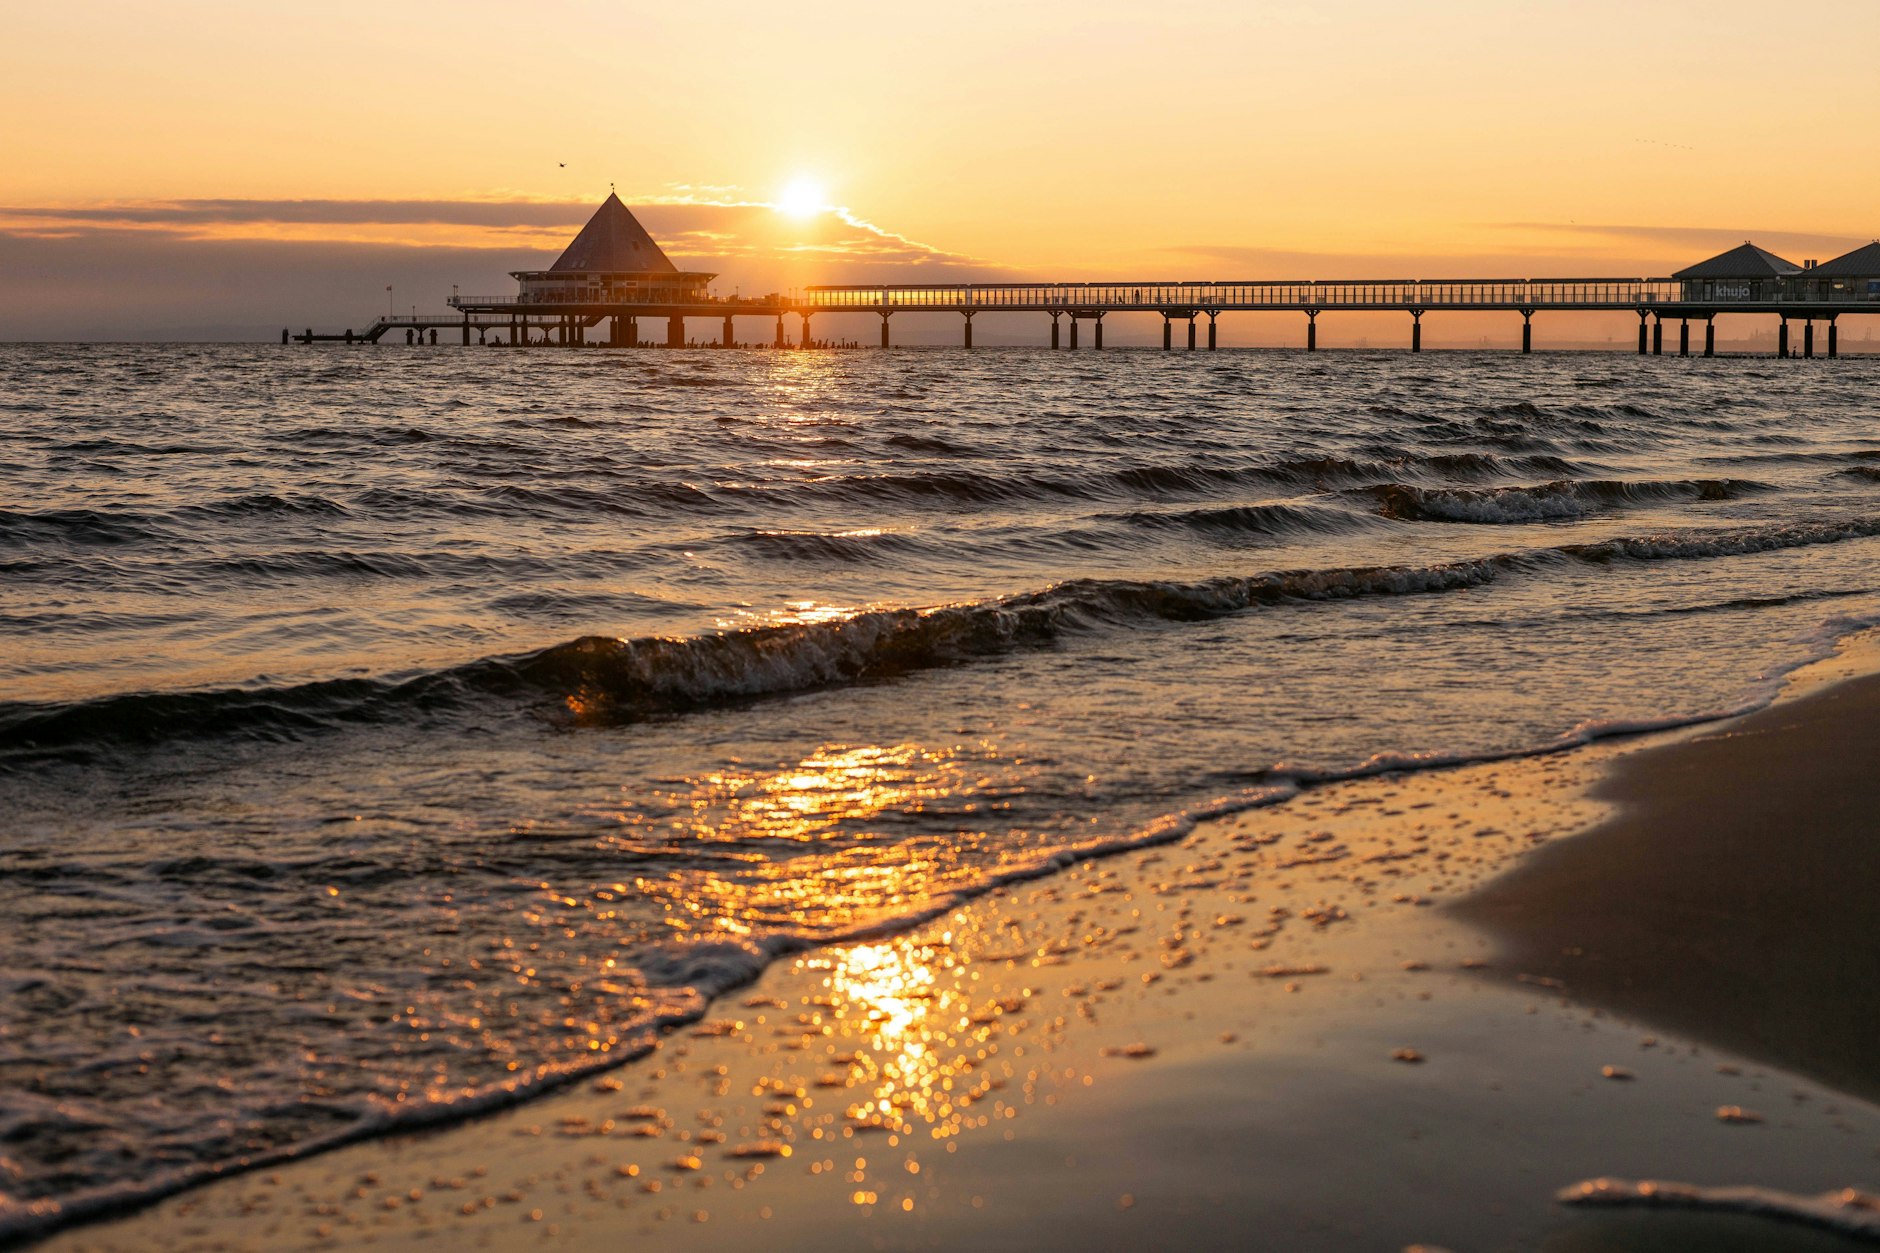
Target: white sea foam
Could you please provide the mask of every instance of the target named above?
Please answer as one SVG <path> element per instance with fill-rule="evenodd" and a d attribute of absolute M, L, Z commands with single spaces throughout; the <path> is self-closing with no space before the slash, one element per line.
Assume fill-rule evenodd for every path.
<path fill-rule="evenodd" d="M 1880 1244 L 1880 1195 L 1847 1188 L 1810 1197 L 1756 1186 L 1708 1187 L 1654 1180 L 1630 1180 L 1601 1177 L 1572 1185 L 1555 1194 L 1557 1202 L 1576 1207 L 1630 1207 L 1676 1209 L 1746 1215 L 1812 1226 Z"/>

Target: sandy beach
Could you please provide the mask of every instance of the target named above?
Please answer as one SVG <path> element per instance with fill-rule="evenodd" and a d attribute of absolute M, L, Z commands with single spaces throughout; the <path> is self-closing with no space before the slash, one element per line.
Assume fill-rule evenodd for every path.
<path fill-rule="evenodd" d="M 1871 954 L 1859 944 L 1877 874 L 1865 812 L 1870 747 L 1880 735 L 1880 680 L 1829 681 L 1871 665 L 1858 653 L 1820 666 L 1813 691 L 1743 720 L 1546 756 L 1322 786 L 1281 805 L 1206 823 L 1180 842 L 1004 889 L 906 934 L 810 952 L 777 965 L 634 1063 L 546 1098 L 454 1128 L 357 1145 L 276 1170 L 240 1175 L 46 1242 L 46 1250 L 613 1247 L 711 1248 L 752 1239 L 780 1248 L 1775 1249 L 1849 1248 L 1846 1238 L 1793 1223 L 1703 1210 L 1565 1207 L 1556 1192 L 1601 1175 L 1814 1194 L 1871 1186 L 1880 1169 L 1876 1074 L 1858 1045 L 1872 1035 Z"/>
<path fill-rule="evenodd" d="M 1880 761 L 1880 679 L 1866 676 L 1622 763 L 1597 791 L 1620 815 L 1587 835 L 1538 852 L 1465 905 L 1460 913 L 1512 939 L 1511 955 L 1520 968 L 1562 979 L 1577 996 L 1649 1019 L 1875 1100 L 1880 1098 L 1880 1006 L 1866 990 L 1880 986 L 1880 948 L 1874 944 L 1873 894 L 1880 877 L 1880 818 L 1874 768 Z"/>

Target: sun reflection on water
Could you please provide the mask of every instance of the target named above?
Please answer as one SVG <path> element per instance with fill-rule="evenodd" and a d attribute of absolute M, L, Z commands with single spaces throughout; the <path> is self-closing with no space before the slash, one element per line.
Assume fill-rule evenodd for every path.
<path fill-rule="evenodd" d="M 830 1019 L 844 1036 L 866 1047 L 837 1058 L 848 1063 L 849 1071 L 822 1076 L 818 1086 L 847 1088 L 849 1099 L 842 1116 L 843 1134 L 871 1131 L 889 1132 L 891 1144 L 918 1135 L 940 1142 L 1005 1111 L 1002 1101 L 990 1115 L 973 1108 L 1000 1088 L 1010 1068 L 1001 1062 L 996 1076 L 987 1066 L 997 1057 L 1006 1014 L 1024 1010 L 1030 991 L 982 1006 L 968 998 L 973 976 L 954 948 L 950 930 L 923 945 L 894 942 L 856 944 L 805 963 L 823 969 Z"/>
<path fill-rule="evenodd" d="M 1022 786 L 988 768 L 995 756 L 987 746 L 934 748 L 906 743 L 894 745 L 827 745 L 809 756 L 768 771 L 722 770 L 686 779 L 661 797 L 663 814 L 632 806 L 615 813 L 621 847 L 679 860 L 662 874 L 637 879 L 635 890 L 659 901 L 672 918 L 740 935 L 774 928 L 809 935 L 837 935 L 948 894 L 984 873 L 985 817 L 1002 812 Z"/>

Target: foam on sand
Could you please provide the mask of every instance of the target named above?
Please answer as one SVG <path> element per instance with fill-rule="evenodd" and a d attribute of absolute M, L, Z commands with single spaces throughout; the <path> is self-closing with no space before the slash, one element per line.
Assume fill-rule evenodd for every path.
<path fill-rule="evenodd" d="M 1635 1207 L 1681 1209 L 1749 1215 L 1819 1227 L 1841 1234 L 1880 1244 L 1880 1195 L 1845 1188 L 1810 1197 L 1756 1186 L 1707 1187 L 1655 1180 L 1627 1180 L 1602 1177 L 1577 1183 L 1555 1194 L 1561 1204 L 1579 1207 Z"/>

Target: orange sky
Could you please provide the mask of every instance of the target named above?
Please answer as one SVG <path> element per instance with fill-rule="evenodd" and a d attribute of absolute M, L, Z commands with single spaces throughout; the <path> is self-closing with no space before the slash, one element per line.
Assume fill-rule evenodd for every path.
<path fill-rule="evenodd" d="M 1880 33 L 1875 0 L 1820 0 L 1789 15 L 1739 0 L 1357 0 L 1038 4 L 971 0 L 947 5 L 487 3 L 279 6 L 235 3 L 17 5 L 0 16 L 7 51 L 0 100 L 0 289 L 23 264 L 71 275 L 108 257 L 228 239 L 299 246 L 490 250 L 461 277 L 466 289 L 497 281 L 516 250 L 553 251 L 612 181 L 632 205 L 703 201 L 642 214 L 656 233 L 745 290 L 843 278 L 897 264 L 1055 277 L 1226 278 L 1640 273 L 1670 269 L 1749 237 L 1792 256 L 1827 256 L 1880 234 L 1880 178 L 1869 168 L 1880 81 L 1865 62 Z M 710 206 L 772 202 L 797 178 L 812 179 L 850 214 L 803 221 Z M 428 301 L 447 294 L 430 270 L 410 288 Z M 362 304 L 384 286 L 360 280 Z"/>

